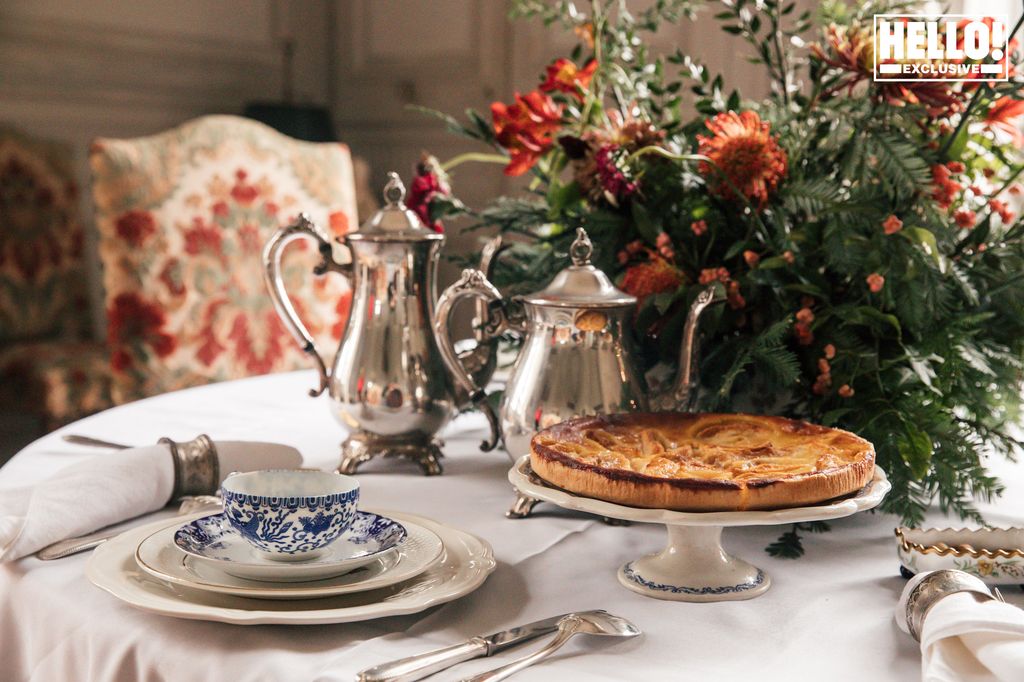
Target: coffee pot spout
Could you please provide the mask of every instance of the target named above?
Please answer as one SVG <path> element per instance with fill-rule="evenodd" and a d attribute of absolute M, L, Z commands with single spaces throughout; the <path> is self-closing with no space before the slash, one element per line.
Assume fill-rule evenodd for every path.
<path fill-rule="evenodd" d="M 696 397 L 696 387 L 699 381 L 696 365 L 698 358 L 698 341 L 699 323 L 702 313 L 712 304 L 724 302 L 722 298 L 716 298 L 716 290 L 712 285 L 700 292 L 690 307 L 685 324 L 678 359 L 677 374 L 669 387 L 654 399 L 656 407 L 664 410 L 691 411 Z"/>

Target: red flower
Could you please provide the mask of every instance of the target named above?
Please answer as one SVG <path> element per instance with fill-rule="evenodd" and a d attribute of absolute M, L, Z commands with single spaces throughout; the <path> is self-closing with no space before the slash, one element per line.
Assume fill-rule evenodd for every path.
<path fill-rule="evenodd" d="M 234 319 L 228 336 L 235 344 L 235 354 L 249 374 L 266 374 L 273 370 L 275 364 L 284 354 L 286 333 L 279 316 L 272 310 L 268 310 L 256 326 L 265 338 L 254 340 L 251 333 L 249 321 L 245 313 L 239 313 Z"/>
<path fill-rule="evenodd" d="M 720 114 L 704 123 L 713 134 L 712 138 L 698 135 L 699 153 L 709 158 L 712 163 L 700 162 L 699 171 L 707 178 L 710 191 L 723 198 L 734 199 L 736 190 L 759 208 L 763 208 L 771 194 L 787 173 L 787 155 L 770 133 L 770 125 L 762 121 L 754 111 L 745 111 L 738 114 L 732 111 Z"/>
<path fill-rule="evenodd" d="M 118 235 L 133 247 L 140 247 L 156 230 L 155 220 L 149 211 L 133 210 L 125 213 L 118 217 L 115 224 L 115 229 Z"/>
<path fill-rule="evenodd" d="M 995 101 L 986 116 L 984 122 L 987 127 L 994 130 L 999 130 L 1009 135 L 1017 146 L 1024 146 L 1024 136 L 1015 122 L 1024 112 L 1024 100 L 1016 100 L 1008 96 L 1003 96 Z"/>
<path fill-rule="evenodd" d="M 431 203 L 437 199 L 450 196 L 451 191 L 437 162 L 433 157 L 426 154 L 416 168 L 416 176 L 411 183 L 409 191 L 407 205 L 412 210 L 419 216 L 423 223 L 438 233 L 444 233 L 444 224 L 439 220 L 431 220 Z"/>
<path fill-rule="evenodd" d="M 872 273 L 865 279 L 872 293 L 879 293 L 885 285 L 885 278 L 878 273 Z"/>
<path fill-rule="evenodd" d="M 230 192 L 232 197 L 240 204 L 247 205 L 252 203 L 259 196 L 259 189 L 254 185 L 246 183 L 247 174 L 244 170 L 240 169 L 236 171 L 236 183 L 232 188 Z"/>
<path fill-rule="evenodd" d="M 228 204 L 224 201 L 217 201 L 212 207 L 212 211 L 214 215 L 218 217 L 224 217 L 228 215 L 229 211 Z"/>
<path fill-rule="evenodd" d="M 691 223 L 690 227 L 692 232 L 695 236 L 699 237 L 706 233 L 708 228 L 706 221 L 702 220 L 698 220 Z"/>
<path fill-rule="evenodd" d="M 597 68 L 597 60 L 591 59 L 581 70 L 572 60 L 561 58 L 546 67 L 546 79 L 540 86 L 540 90 L 547 92 L 558 91 L 573 95 L 582 100 L 582 92 L 588 88 L 593 75 Z"/>
<path fill-rule="evenodd" d="M 163 310 L 156 304 L 144 300 L 136 293 L 122 293 L 115 297 L 108 311 L 108 342 L 113 349 L 112 364 L 116 370 L 122 370 L 131 365 L 131 349 L 140 343 L 150 347 L 158 357 L 166 357 L 176 349 L 176 338 L 162 330 L 166 320 Z"/>
<path fill-rule="evenodd" d="M 954 220 L 958 226 L 964 229 L 969 229 L 975 226 L 976 216 L 975 212 L 968 209 L 962 209 L 954 212 Z"/>
<path fill-rule="evenodd" d="M 814 340 L 814 336 L 808 323 L 801 321 L 797 321 L 794 325 L 794 332 L 796 335 L 798 344 L 805 346 L 808 346 L 812 344 Z"/>
<path fill-rule="evenodd" d="M 749 268 L 755 268 L 759 264 L 760 260 L 760 256 L 755 252 L 751 250 L 745 250 L 743 253 L 743 257 Z"/>
<path fill-rule="evenodd" d="M 661 232 L 656 239 L 656 245 L 661 256 L 668 260 L 672 260 L 675 258 L 675 254 L 671 239 L 667 233 Z"/>
<path fill-rule="evenodd" d="M 838 390 L 838 395 L 844 398 L 849 398 L 853 396 L 855 392 L 854 389 L 847 384 L 843 384 Z"/>
<path fill-rule="evenodd" d="M 891 235 L 900 231 L 903 227 L 903 223 L 899 218 L 894 215 L 890 215 L 882 224 L 886 235 Z"/>
<path fill-rule="evenodd" d="M 825 358 L 830 360 L 834 358 L 836 354 L 836 347 L 832 344 L 827 344 L 824 348 L 824 354 Z"/>
<path fill-rule="evenodd" d="M 527 172 L 554 143 L 554 134 L 561 126 L 562 107 L 558 105 L 548 96 L 538 91 L 534 91 L 524 95 L 516 94 L 514 103 L 509 105 L 499 102 L 492 103 L 491 110 L 495 133 L 498 143 L 510 153 L 511 159 L 505 170 L 506 175 L 517 176 Z"/>
<path fill-rule="evenodd" d="M 636 264 L 627 269 L 622 280 L 621 288 L 638 299 L 638 308 L 642 306 L 647 297 L 656 294 L 677 289 L 683 280 L 682 273 L 676 268 L 662 258 L 654 257 L 649 261 Z"/>

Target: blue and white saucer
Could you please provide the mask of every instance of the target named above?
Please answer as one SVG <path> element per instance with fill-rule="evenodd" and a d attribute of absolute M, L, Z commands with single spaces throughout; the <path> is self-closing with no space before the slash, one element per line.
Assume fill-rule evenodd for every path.
<path fill-rule="evenodd" d="M 296 582 L 320 580 L 344 574 L 371 563 L 392 552 L 406 540 L 407 532 L 403 525 L 389 518 L 369 512 L 357 512 L 353 524 L 315 558 L 300 562 L 282 562 L 266 558 L 235 529 L 223 513 L 198 518 L 182 526 L 174 534 L 174 545 L 199 562 L 240 578 L 273 582 Z"/>

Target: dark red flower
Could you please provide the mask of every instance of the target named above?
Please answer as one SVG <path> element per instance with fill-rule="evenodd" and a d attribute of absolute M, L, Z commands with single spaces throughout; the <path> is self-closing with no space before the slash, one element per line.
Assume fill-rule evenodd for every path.
<path fill-rule="evenodd" d="M 511 159 L 505 170 L 506 175 L 517 176 L 527 172 L 554 143 L 554 135 L 561 126 L 562 107 L 554 102 L 550 97 L 537 90 L 524 95 L 516 93 L 514 103 L 509 105 L 499 102 L 492 103 L 491 108 L 494 130 L 498 143 L 510 153 Z"/>
<path fill-rule="evenodd" d="M 604 145 L 597 151 L 594 157 L 598 179 L 605 197 L 613 206 L 617 206 L 621 201 L 630 197 L 638 190 L 638 183 L 627 176 L 622 163 L 622 155 L 619 144 Z"/>
<path fill-rule="evenodd" d="M 130 245 L 134 247 L 140 247 L 156 230 L 155 220 L 150 212 L 141 210 L 131 210 L 118 217 L 115 223 L 116 233 Z"/>
<path fill-rule="evenodd" d="M 431 216 L 431 204 L 436 200 L 450 195 L 451 191 L 444 174 L 435 158 L 426 154 L 416 168 L 416 175 L 410 186 L 407 203 L 408 207 L 416 213 L 423 223 L 438 233 L 444 233 L 444 224 L 439 220 L 433 220 Z"/>
<path fill-rule="evenodd" d="M 559 58 L 546 67 L 546 79 L 540 86 L 540 90 L 547 92 L 558 91 L 573 95 L 582 100 L 583 93 L 588 87 L 598 65 L 596 59 L 591 59 L 581 70 L 571 59 Z"/>

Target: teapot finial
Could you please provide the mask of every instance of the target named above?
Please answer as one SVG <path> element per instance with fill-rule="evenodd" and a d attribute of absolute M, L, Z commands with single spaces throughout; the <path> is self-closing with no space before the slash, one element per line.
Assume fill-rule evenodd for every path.
<path fill-rule="evenodd" d="M 398 173 L 392 171 L 387 174 L 388 180 L 382 193 L 387 204 L 393 206 L 403 204 L 406 193 L 406 189 Z"/>
<path fill-rule="evenodd" d="M 583 228 L 577 228 L 576 237 L 570 247 L 569 252 L 573 265 L 578 266 L 588 265 L 593 251 L 593 245 L 586 232 Z"/>

